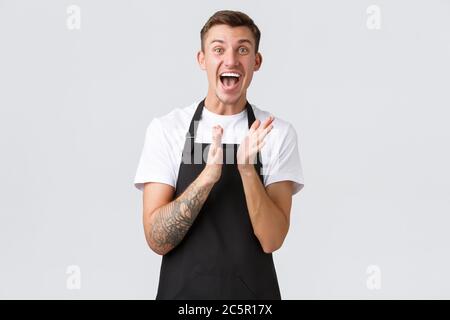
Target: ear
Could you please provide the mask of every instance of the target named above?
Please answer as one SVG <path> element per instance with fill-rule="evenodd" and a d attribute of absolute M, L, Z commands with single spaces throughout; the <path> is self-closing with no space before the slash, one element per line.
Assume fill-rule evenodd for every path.
<path fill-rule="evenodd" d="M 255 68 L 254 66 L 253 71 L 258 71 L 261 67 L 262 61 L 262 57 L 261 53 L 257 52 L 259 53 L 256 53 L 255 60 Z"/>
<path fill-rule="evenodd" d="M 197 61 L 199 65 L 202 70 L 206 70 L 205 59 L 205 55 L 203 51 L 201 49 L 199 52 L 198 50 L 197 57 Z"/>
<path fill-rule="evenodd" d="M 263 59 L 261 54 L 258 52 L 255 57 L 255 62 L 254 71 L 258 71 L 260 69 L 262 62 Z"/>

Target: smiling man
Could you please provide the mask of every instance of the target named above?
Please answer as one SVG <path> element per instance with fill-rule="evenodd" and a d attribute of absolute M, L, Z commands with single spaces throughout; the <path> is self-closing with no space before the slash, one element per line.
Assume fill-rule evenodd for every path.
<path fill-rule="evenodd" d="M 259 52 L 260 31 L 251 18 L 238 11 L 218 11 L 208 20 L 201 30 L 201 49 L 197 55 L 198 64 L 207 74 L 208 90 L 205 98 L 184 108 L 174 110 L 166 115 L 152 120 L 147 130 L 145 142 L 134 182 L 136 187 L 143 191 L 143 221 L 146 240 L 151 250 L 163 256 L 156 299 L 281 299 L 272 253 L 281 247 L 289 230 L 292 196 L 303 188 L 304 183 L 295 129 L 288 123 L 247 102 L 247 91 L 255 71 L 260 69 L 263 57 Z"/>

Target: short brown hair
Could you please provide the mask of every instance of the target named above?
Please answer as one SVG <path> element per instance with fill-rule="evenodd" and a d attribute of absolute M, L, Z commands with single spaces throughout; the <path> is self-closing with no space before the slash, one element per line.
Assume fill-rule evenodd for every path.
<path fill-rule="evenodd" d="M 221 10 L 223 11 L 218 11 L 211 16 L 200 31 L 201 43 L 201 50 L 204 51 L 204 39 L 206 34 L 211 27 L 222 24 L 227 25 L 233 27 L 238 27 L 243 26 L 248 27 L 251 31 L 255 39 L 255 53 L 259 52 L 258 51 L 261 34 L 259 29 L 250 17 L 244 13 L 237 11 L 225 10 Z"/>

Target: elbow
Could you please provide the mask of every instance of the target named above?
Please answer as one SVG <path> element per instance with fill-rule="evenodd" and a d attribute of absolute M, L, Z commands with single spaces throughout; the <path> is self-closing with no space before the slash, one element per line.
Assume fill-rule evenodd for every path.
<path fill-rule="evenodd" d="M 158 255 L 163 256 L 169 252 L 171 250 L 165 246 L 161 246 L 156 243 L 152 236 L 149 232 L 145 232 L 145 236 L 148 247 L 155 253 Z"/>
<path fill-rule="evenodd" d="M 277 251 L 280 247 L 281 249 L 282 243 L 279 244 L 275 243 L 272 243 L 268 244 L 262 245 L 262 250 L 263 248 L 264 253 L 269 254 L 270 254 L 276 251 Z"/>
<path fill-rule="evenodd" d="M 283 244 L 287 234 L 287 229 L 286 231 L 275 235 L 276 234 L 270 234 L 272 235 L 267 234 L 263 235 L 254 233 L 256 234 L 255 235 L 258 239 L 260 243 L 261 247 L 264 252 L 264 253 L 269 254 L 274 252 L 281 248 Z"/>
<path fill-rule="evenodd" d="M 147 215 L 144 212 L 144 233 L 146 242 L 148 246 L 152 251 L 158 255 L 162 256 L 166 254 L 171 250 L 165 246 L 159 245 L 156 240 L 152 231 L 152 225 L 150 219 L 152 215 L 151 213 Z"/>
<path fill-rule="evenodd" d="M 169 246 L 165 245 L 162 246 L 157 244 L 153 238 L 151 234 L 146 233 L 146 239 L 148 246 L 152 251 L 158 255 L 163 256 L 168 253 L 171 249 Z"/>
<path fill-rule="evenodd" d="M 148 244 L 148 245 L 151 250 L 158 255 L 163 256 L 168 252 L 168 251 L 154 245 L 153 245 L 148 241 L 147 240 Z"/>
<path fill-rule="evenodd" d="M 283 238 L 275 239 L 270 239 L 259 237 L 257 236 L 258 239 L 261 245 L 261 247 L 264 253 L 269 254 L 274 252 L 281 248 L 282 245 L 284 241 L 284 236 Z"/>

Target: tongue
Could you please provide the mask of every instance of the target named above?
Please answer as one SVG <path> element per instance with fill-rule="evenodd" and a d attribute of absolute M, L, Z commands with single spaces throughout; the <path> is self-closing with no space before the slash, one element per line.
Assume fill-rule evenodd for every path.
<path fill-rule="evenodd" d="M 237 82 L 238 81 L 237 78 L 233 77 L 224 77 L 224 78 L 223 82 L 225 87 L 230 88 L 228 87 L 233 87 Z"/>

